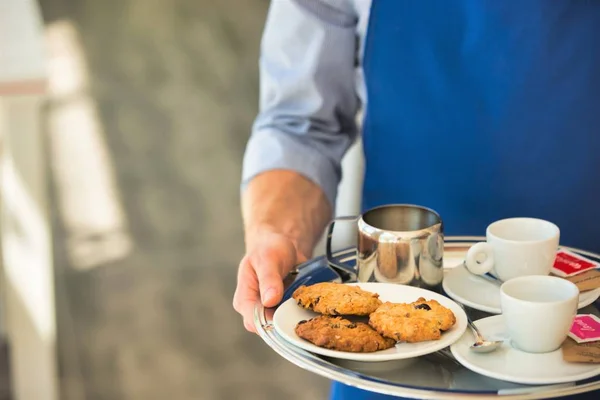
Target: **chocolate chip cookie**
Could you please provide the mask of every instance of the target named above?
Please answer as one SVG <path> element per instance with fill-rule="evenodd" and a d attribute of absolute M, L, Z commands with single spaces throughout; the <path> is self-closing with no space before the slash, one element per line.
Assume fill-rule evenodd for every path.
<path fill-rule="evenodd" d="M 449 329 L 455 324 L 456 320 L 454 313 L 450 310 L 434 300 L 428 300 L 420 298 L 412 303 L 394 303 L 386 302 L 369 316 L 369 325 L 386 337 L 399 341 L 412 343 L 433 340 L 437 340 L 441 338 L 441 333 Z"/>
<path fill-rule="evenodd" d="M 456 318 L 453 312 L 449 309 L 443 306 L 437 300 L 427 300 L 422 297 L 410 304 L 413 309 L 409 311 L 411 316 L 420 317 L 431 319 L 437 322 L 441 331 L 446 331 L 456 324 Z"/>
<path fill-rule="evenodd" d="M 296 326 L 295 331 L 298 336 L 312 343 L 317 346 L 334 350 L 349 352 L 361 353 L 374 352 L 391 348 L 396 344 L 395 340 L 383 337 L 366 323 L 358 322 L 353 322 L 344 318 L 324 315 L 320 315 L 309 320 L 300 321 Z"/>
<path fill-rule="evenodd" d="M 302 286 L 295 290 L 292 296 L 300 306 L 318 313 L 328 315 L 346 315 L 367 316 L 378 308 L 382 304 L 378 294 L 363 290 L 356 286 L 330 282 L 324 282 L 308 286 Z"/>

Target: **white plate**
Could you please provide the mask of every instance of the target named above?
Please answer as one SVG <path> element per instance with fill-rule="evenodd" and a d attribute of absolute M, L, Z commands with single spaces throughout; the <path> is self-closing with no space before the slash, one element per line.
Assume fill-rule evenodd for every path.
<path fill-rule="evenodd" d="M 273 316 L 273 323 L 276 330 L 285 340 L 305 350 L 328 357 L 367 362 L 377 362 L 412 358 L 435 352 L 450 345 L 460 338 L 467 326 L 467 319 L 464 310 L 452 300 L 447 297 L 431 291 L 414 287 L 396 284 L 380 283 L 352 283 L 351 285 L 356 285 L 365 290 L 379 294 L 379 298 L 383 301 L 406 303 L 415 301 L 420 297 L 437 300 L 440 304 L 450 309 L 456 315 L 456 323 L 452 328 L 442 334 L 442 339 L 416 343 L 399 343 L 393 348 L 370 353 L 355 353 L 332 350 L 319 347 L 299 337 L 295 332 L 295 327 L 300 320 L 307 320 L 318 315 L 297 305 L 294 299 L 290 298 L 278 307 Z"/>
<path fill-rule="evenodd" d="M 487 340 L 496 340 L 505 339 L 503 345 L 495 351 L 487 354 L 476 353 L 470 350 L 469 346 L 474 342 L 474 336 L 469 330 L 460 339 L 451 346 L 451 352 L 458 361 L 467 368 L 484 376 L 516 383 L 541 385 L 546 384 L 556 384 L 577 381 L 593 377 L 600 374 L 600 364 L 570 363 L 563 360 L 561 349 L 548 353 L 537 354 L 524 352 L 513 347 L 506 334 L 503 314 L 477 320 L 475 324 Z"/>
<path fill-rule="evenodd" d="M 458 266 L 448 269 L 444 277 L 443 284 L 444 291 L 453 299 L 469 307 L 493 314 L 501 314 L 500 293 L 500 285 L 487 280 L 470 273 L 463 264 Z M 594 302 L 600 295 L 600 288 L 580 293 L 579 304 L 580 309 Z"/>

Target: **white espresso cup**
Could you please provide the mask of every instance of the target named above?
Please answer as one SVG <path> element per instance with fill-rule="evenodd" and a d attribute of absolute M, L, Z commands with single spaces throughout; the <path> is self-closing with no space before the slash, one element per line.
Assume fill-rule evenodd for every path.
<path fill-rule="evenodd" d="M 501 307 L 507 331 L 513 346 L 523 351 L 531 353 L 540 353 L 551 352 L 559 349 L 567 336 L 577 312 L 579 299 L 579 290 L 575 284 L 563 278 L 550 276 L 526 276 L 513 279 L 502 284 L 501 289 Z"/>
<path fill-rule="evenodd" d="M 474 245 L 467 252 L 465 263 L 469 271 L 475 274 L 484 274 L 489 272 L 501 280 L 506 281 L 516 277 L 534 275 L 548 275 L 554 263 L 559 243 L 560 231 L 556 225 L 548 221 L 534 218 L 509 218 L 494 222 L 487 227 L 486 234 L 486 242 L 481 242 Z"/>

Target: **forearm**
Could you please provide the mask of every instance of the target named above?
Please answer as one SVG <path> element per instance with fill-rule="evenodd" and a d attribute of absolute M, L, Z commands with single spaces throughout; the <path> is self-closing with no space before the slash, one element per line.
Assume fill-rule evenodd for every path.
<path fill-rule="evenodd" d="M 358 18 L 350 1 L 324 0 L 286 0 L 271 2 L 261 46 L 260 65 L 260 111 L 253 126 L 253 131 L 245 152 L 242 179 L 244 189 L 242 203 L 247 250 L 253 249 L 253 233 L 265 227 L 286 236 L 294 242 L 297 252 L 309 258 L 331 215 L 341 175 L 341 159 L 358 134 L 355 119 L 359 104 L 355 89 L 355 67 L 357 44 L 356 30 Z"/>
<path fill-rule="evenodd" d="M 273 170 L 262 173 L 251 180 L 242 197 L 242 210 L 244 222 L 246 243 L 247 248 L 252 248 L 253 232 L 266 227 L 287 236 L 294 242 L 298 251 L 306 257 L 310 257 L 314 247 L 321 235 L 332 214 L 332 208 L 325 195 L 319 186 L 296 172 L 285 170 Z"/>

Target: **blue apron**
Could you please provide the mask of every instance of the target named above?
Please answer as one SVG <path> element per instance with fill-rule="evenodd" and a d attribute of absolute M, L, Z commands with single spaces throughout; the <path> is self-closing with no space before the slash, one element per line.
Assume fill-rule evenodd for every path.
<path fill-rule="evenodd" d="M 497 219 L 516 216 L 540 217 L 554 222 L 561 228 L 561 244 L 600 252 L 600 75 L 600 1 L 570 0 L 532 0 L 510 1 L 486 0 L 443 0 L 435 1 L 373 0 L 366 42 L 364 64 L 368 101 L 364 124 L 365 174 L 363 209 L 391 203 L 412 203 L 430 207 L 441 213 L 447 235 L 483 235 L 488 224 Z M 332 392 L 332 399 L 383 399 L 388 397 L 362 391 L 335 383 Z M 597 392 L 589 398 L 600 398 Z"/>

